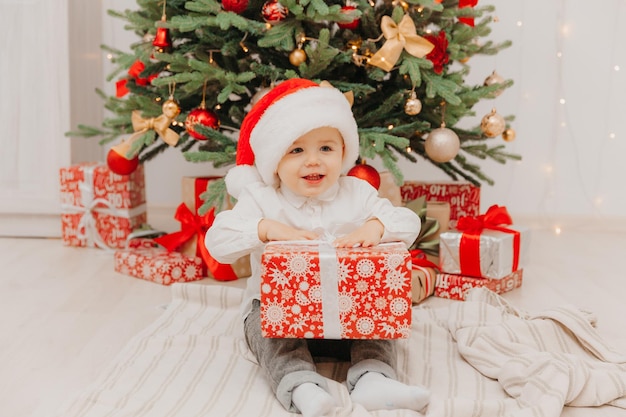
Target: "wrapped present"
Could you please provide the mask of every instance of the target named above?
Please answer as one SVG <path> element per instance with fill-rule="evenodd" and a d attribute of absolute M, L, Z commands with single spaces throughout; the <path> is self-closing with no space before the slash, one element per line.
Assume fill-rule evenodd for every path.
<path fill-rule="evenodd" d="M 188 256 L 196 256 L 201 258 L 203 262 L 203 272 L 205 276 L 209 276 L 221 281 L 228 281 L 243 277 L 250 276 L 251 272 L 249 256 L 243 257 L 231 265 L 222 264 L 214 260 L 208 251 L 204 243 L 205 234 L 212 224 L 215 217 L 215 208 L 211 208 L 207 213 L 200 215 L 198 211 L 203 202 L 201 196 L 211 182 L 223 177 L 184 177 L 182 183 L 183 201 L 176 210 L 175 217 L 181 224 L 181 230 L 155 239 L 155 241 L 171 251 L 178 251 Z"/>
<path fill-rule="evenodd" d="M 416 249 L 424 252 L 429 261 L 434 263 L 438 263 L 439 249 L 439 235 L 443 232 L 449 230 L 449 220 L 450 208 L 449 203 L 436 201 L 428 202 L 423 196 L 407 203 L 406 207 L 412 210 L 420 217 L 421 225 L 420 231 L 418 236 L 409 249 Z"/>
<path fill-rule="evenodd" d="M 466 292 L 473 288 L 480 287 L 485 287 L 499 294 L 508 292 L 522 285 L 523 268 L 511 273 L 501 279 L 492 279 L 469 277 L 460 275 L 443 273 L 437 274 L 434 292 L 434 296 L 456 300 L 465 300 Z"/>
<path fill-rule="evenodd" d="M 400 188 L 403 203 L 409 202 L 425 195 L 427 201 L 433 201 L 448 202 L 450 205 L 450 219 L 453 223 L 463 216 L 475 216 L 479 214 L 480 210 L 480 187 L 467 182 L 434 182 L 406 181 Z"/>
<path fill-rule="evenodd" d="M 314 241 L 295 242 L 272 242 L 266 245 L 262 258 L 261 295 L 261 312 L 262 332 L 265 337 L 284 338 L 369 339 L 392 339 L 409 337 L 411 321 L 411 262 L 409 253 L 403 243 L 388 243 L 369 248 L 334 248 L 328 242 Z"/>
<path fill-rule="evenodd" d="M 170 252 L 150 239 L 132 239 L 128 244 L 128 248 L 115 251 L 114 256 L 114 268 L 117 272 L 164 285 L 168 285 L 179 282 L 187 282 L 200 280 L 204 278 L 202 267 L 202 260 L 198 257 L 191 257 L 178 252 Z"/>
<path fill-rule="evenodd" d="M 60 169 L 60 179 L 62 235 L 64 244 L 70 246 L 87 246 L 105 248 L 123 248 L 129 233 L 147 222 L 145 199 L 145 187 L 143 167 L 140 165 L 135 172 L 126 176 L 119 175 L 110 171 L 105 163 L 81 163 Z"/>
<path fill-rule="evenodd" d="M 529 239 L 527 228 L 512 225 L 512 220 L 505 207 L 493 205 L 484 215 L 473 217 L 462 217 L 457 224 L 457 229 L 440 234 L 440 254 L 439 265 L 442 272 L 482 278 L 499 279 L 503 278 L 523 267 L 527 255 Z"/>
<path fill-rule="evenodd" d="M 434 292 L 436 277 L 438 270 L 438 266 L 429 260 L 424 252 L 415 249 L 410 251 L 412 264 L 411 282 L 412 294 L 412 302 L 416 305 L 433 294 Z"/>

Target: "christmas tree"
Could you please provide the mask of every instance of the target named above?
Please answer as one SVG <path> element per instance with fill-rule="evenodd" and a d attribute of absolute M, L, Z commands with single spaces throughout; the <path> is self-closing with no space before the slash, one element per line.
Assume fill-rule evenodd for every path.
<path fill-rule="evenodd" d="M 494 98 L 513 83 L 494 72 L 480 85 L 466 85 L 470 57 L 479 54 L 493 55 L 509 45 L 508 41 L 497 44 L 485 39 L 490 33 L 494 6 L 477 5 L 477 0 L 351 0 L 347 3 L 317 0 L 158 0 L 137 0 L 137 10 L 109 11 L 110 15 L 126 20 L 126 28 L 139 36 L 129 53 L 105 47 L 113 57 L 117 69 L 107 79 L 116 82 L 116 96 L 109 96 L 99 91 L 110 114 L 101 127 L 81 126 L 69 136 L 100 137 L 101 143 L 118 142 L 109 153 L 108 164 L 120 171 L 132 171 L 137 164 L 155 157 L 170 146 L 177 146 L 188 161 L 208 163 L 218 167 L 234 164 L 238 129 L 249 107 L 272 86 L 286 79 L 298 77 L 324 82 L 353 95 L 353 111 L 359 127 L 361 159 L 379 158 L 400 183 L 403 177 L 397 165 L 400 156 L 416 163 L 420 156 L 438 167 L 453 179 L 464 179 L 478 185 L 493 182 L 476 162 L 487 158 L 503 163 L 518 156 L 507 152 L 503 142 L 492 143 L 494 137 L 513 138 L 514 132 L 509 125 L 513 116 L 503 117 L 493 110 L 474 128 L 459 128 L 460 120 L 474 115 L 473 106 L 481 100 Z M 218 181 L 208 193 L 205 206 L 217 205 L 226 193 Z"/>

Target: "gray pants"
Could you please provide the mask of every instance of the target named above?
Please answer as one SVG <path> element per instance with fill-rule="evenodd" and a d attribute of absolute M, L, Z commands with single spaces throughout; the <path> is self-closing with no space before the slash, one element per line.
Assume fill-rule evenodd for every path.
<path fill-rule="evenodd" d="M 378 372 L 390 378 L 396 379 L 395 371 L 397 358 L 396 345 L 395 340 L 345 340 L 299 339 L 287 338 L 283 339 L 267 338 L 263 337 L 261 332 L 260 305 L 259 300 L 254 300 L 252 310 L 246 319 L 244 327 L 247 344 L 261 366 L 265 370 L 270 382 L 271 387 L 280 403 L 288 410 L 294 412 L 298 411 L 293 405 L 291 400 L 293 388 L 310 381 L 328 391 L 326 380 L 316 372 L 316 368 L 313 358 L 318 356 L 329 357 L 350 361 L 352 365 L 348 371 L 346 382 L 350 393 L 360 377 L 368 372 Z"/>

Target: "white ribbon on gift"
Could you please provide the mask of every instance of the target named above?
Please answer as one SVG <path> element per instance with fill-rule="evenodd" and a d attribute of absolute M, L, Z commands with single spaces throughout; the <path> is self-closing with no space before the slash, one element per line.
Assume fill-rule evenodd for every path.
<path fill-rule="evenodd" d="M 338 261 L 336 249 L 327 241 L 323 241 L 318 244 L 321 287 L 322 314 L 323 326 L 323 334 L 325 339 L 341 339 L 342 331 L 342 326 L 340 321 L 339 302 L 338 273 Z"/>
<path fill-rule="evenodd" d="M 266 246 L 283 244 L 308 246 L 313 249 L 317 247 L 319 255 L 320 281 L 321 293 L 322 315 L 323 335 L 325 339 L 341 339 L 342 331 L 342 326 L 340 321 L 339 304 L 338 271 L 338 260 L 336 250 L 332 243 L 336 238 L 329 233 L 316 230 L 320 234 L 320 238 L 315 240 L 305 240 L 275 241 L 269 242 Z"/>
<path fill-rule="evenodd" d="M 94 182 L 93 177 L 94 171 L 97 165 L 83 167 L 84 179 L 79 185 L 82 206 L 63 203 L 61 209 L 65 212 L 75 212 L 82 213 L 77 229 L 77 238 L 86 240 L 86 246 L 91 247 L 98 247 L 104 249 L 112 249 L 104 241 L 98 232 L 96 219 L 94 213 L 97 212 L 103 214 L 129 218 L 138 215 L 146 210 L 145 203 L 132 209 L 118 209 L 112 203 L 105 199 L 101 198 L 94 198 Z"/>

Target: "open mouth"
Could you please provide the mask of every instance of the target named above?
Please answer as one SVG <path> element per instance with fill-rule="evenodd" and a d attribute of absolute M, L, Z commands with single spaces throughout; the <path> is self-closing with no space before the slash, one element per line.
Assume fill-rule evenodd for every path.
<path fill-rule="evenodd" d="M 317 181 L 321 180 L 324 176 L 325 175 L 319 174 L 311 174 L 303 177 L 305 180 L 310 181 Z"/>

